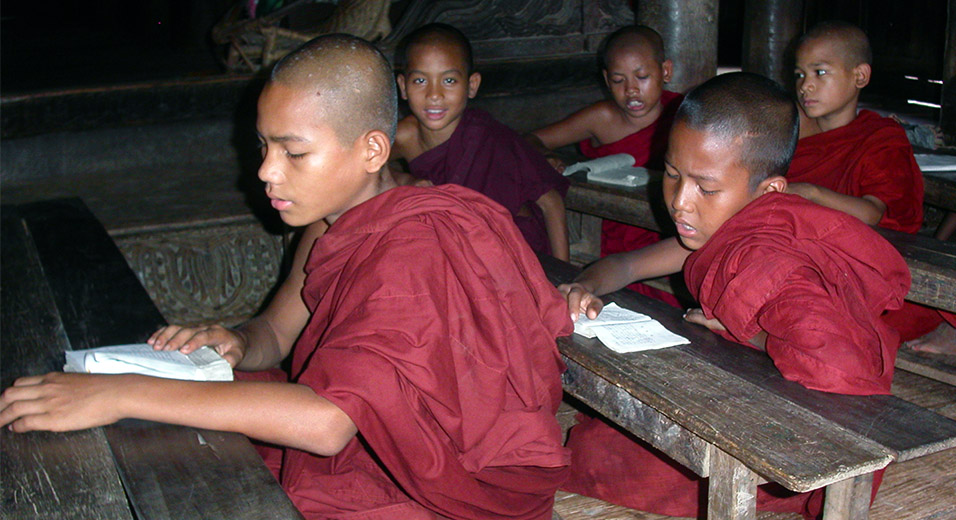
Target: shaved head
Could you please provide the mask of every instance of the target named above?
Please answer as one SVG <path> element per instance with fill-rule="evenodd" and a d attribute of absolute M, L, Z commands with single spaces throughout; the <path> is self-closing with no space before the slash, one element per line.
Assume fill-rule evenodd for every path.
<path fill-rule="evenodd" d="M 604 42 L 598 53 L 601 68 L 606 70 L 608 66 L 608 61 L 615 52 L 625 51 L 629 48 L 645 48 L 650 50 L 659 65 L 666 60 L 663 40 L 659 33 L 650 27 L 642 25 L 625 26 L 611 34 Z"/>
<path fill-rule="evenodd" d="M 273 69 L 268 82 L 311 93 L 321 99 L 318 117 L 335 131 L 342 145 L 350 145 L 360 136 L 369 131 L 378 130 L 386 133 L 394 141 L 397 119 L 397 100 L 396 87 L 391 67 L 383 55 L 370 43 L 354 36 L 342 34 L 332 34 L 318 37 L 304 44 L 278 62 Z"/>
<path fill-rule="evenodd" d="M 787 172 L 798 138 L 798 122 L 796 105 L 785 89 L 772 80 L 756 74 L 740 72 L 716 76 L 689 92 L 676 113 L 674 125 L 682 123 L 695 130 L 712 134 L 729 143 L 740 143 L 740 155 L 737 159 L 738 164 L 750 173 L 750 187 L 753 191 L 762 181 L 770 176 L 784 176 Z"/>
<path fill-rule="evenodd" d="M 450 25 L 442 23 L 430 23 L 415 29 L 402 40 L 396 53 L 396 61 L 400 70 L 406 71 L 409 61 L 409 51 L 415 45 L 440 45 L 457 49 L 462 53 L 465 67 L 464 75 L 469 76 L 474 70 L 474 62 L 471 44 L 466 36 L 458 29 Z"/>
<path fill-rule="evenodd" d="M 809 40 L 825 40 L 838 47 L 835 52 L 843 58 L 845 66 L 852 68 L 862 64 L 872 65 L 872 50 L 867 36 L 859 27 L 844 21 L 833 20 L 822 22 L 816 25 L 800 38 L 797 49 Z"/>

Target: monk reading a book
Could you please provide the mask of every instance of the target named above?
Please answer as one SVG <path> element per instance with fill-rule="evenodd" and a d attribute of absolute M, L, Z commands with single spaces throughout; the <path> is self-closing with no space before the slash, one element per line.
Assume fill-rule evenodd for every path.
<path fill-rule="evenodd" d="M 909 269 L 895 248 L 857 218 L 788 193 L 786 173 L 798 137 L 797 110 L 786 91 L 770 80 L 754 74 L 738 73 L 718 76 L 691 91 L 678 109 L 665 158 L 664 199 L 679 235 L 636 251 L 606 257 L 585 270 L 574 283 L 563 286 L 572 316 L 596 316 L 604 305 L 598 296 L 617 290 L 636 280 L 683 271 L 688 287 L 702 307 L 688 311 L 685 319 L 706 326 L 723 337 L 767 352 L 784 377 L 814 390 L 851 394 L 889 394 L 899 334 L 880 317 L 884 311 L 900 308 L 910 285 Z M 608 427 L 597 428 L 591 422 L 571 430 L 568 446 L 573 449 L 572 474 L 565 489 L 634 508 L 675 516 L 698 517 L 702 480 L 641 442 Z M 757 509 L 798 512 L 812 518 L 821 512 L 822 491 L 795 495 L 774 484 L 758 487 Z"/>
<path fill-rule="evenodd" d="M 306 518 L 419 519 L 550 519 L 555 490 L 566 478 L 569 459 L 555 415 L 562 393 L 559 375 L 563 368 L 554 339 L 572 330 L 567 308 L 505 210 L 482 195 L 458 186 L 396 187 L 387 165 L 396 123 L 397 102 L 391 66 L 371 44 L 349 35 L 329 35 L 313 40 L 278 62 L 259 99 L 257 127 L 264 159 L 258 173 L 273 206 L 289 226 L 309 226 L 306 239 L 327 230 L 318 240 L 302 240 L 292 281 L 263 314 L 239 328 L 166 326 L 149 339 L 154 348 L 190 352 L 204 345 L 212 346 L 239 370 L 270 370 L 291 354 L 291 371 L 282 381 L 186 382 L 135 375 L 48 374 L 23 377 L 0 395 L 0 423 L 15 431 L 85 429 L 130 417 L 240 433 L 283 447 L 280 481 Z"/>

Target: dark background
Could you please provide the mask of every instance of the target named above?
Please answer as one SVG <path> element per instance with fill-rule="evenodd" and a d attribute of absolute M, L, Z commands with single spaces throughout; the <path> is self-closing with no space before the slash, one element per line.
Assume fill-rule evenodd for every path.
<path fill-rule="evenodd" d="M 0 11 L 0 94 L 5 96 L 46 90 L 225 74 L 219 59 L 220 50 L 215 48 L 209 36 L 210 29 L 235 2 L 228 0 L 108 0 L 94 1 L 62 0 L 3 2 Z M 893 108 L 904 106 L 907 98 L 939 103 L 941 86 L 927 81 L 942 79 L 947 1 L 942 0 L 805 0 L 806 24 L 835 17 L 857 23 L 868 33 L 874 48 L 875 61 L 872 85 L 864 91 L 863 100 Z M 718 57 L 721 66 L 740 66 L 744 0 L 720 0 Z M 398 1 L 392 4 L 391 15 L 397 20 L 407 2 Z M 938 112 L 932 109 L 914 109 L 933 119 Z M 315 9 L 331 9 L 329 4 L 318 4 Z"/>

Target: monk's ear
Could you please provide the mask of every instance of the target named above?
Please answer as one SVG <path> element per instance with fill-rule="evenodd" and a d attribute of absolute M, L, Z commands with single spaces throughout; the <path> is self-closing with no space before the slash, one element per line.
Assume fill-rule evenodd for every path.
<path fill-rule="evenodd" d="M 385 132 L 378 130 L 371 130 L 359 138 L 363 140 L 361 144 L 364 154 L 365 170 L 369 173 L 379 173 L 388 161 L 391 150 L 391 140 Z"/>
<path fill-rule="evenodd" d="M 608 78 L 608 74 L 607 69 L 602 69 L 602 73 L 605 83 L 605 84 L 610 90 L 610 86 Z"/>
<path fill-rule="evenodd" d="M 404 100 L 408 99 L 406 91 L 405 78 L 403 74 L 398 74 L 396 78 L 397 85 L 400 93 L 401 98 Z"/>
<path fill-rule="evenodd" d="M 671 79 L 673 71 L 673 62 L 669 59 L 664 61 L 661 65 L 662 73 L 662 83 L 668 83 Z M 605 81 L 606 79 L 606 72 L 605 74 Z"/>
<path fill-rule="evenodd" d="M 853 68 L 854 84 L 856 88 L 861 89 L 868 85 L 871 77 L 871 65 L 862 62 L 861 64 Z"/>
<path fill-rule="evenodd" d="M 481 81 L 481 73 L 475 72 L 469 76 L 468 81 L 468 98 L 470 99 L 474 98 L 477 94 Z"/>
<path fill-rule="evenodd" d="M 788 182 L 785 177 L 777 175 L 778 176 L 771 176 L 765 179 L 758 184 L 757 191 L 759 195 L 775 192 L 782 193 L 786 193 Z"/>

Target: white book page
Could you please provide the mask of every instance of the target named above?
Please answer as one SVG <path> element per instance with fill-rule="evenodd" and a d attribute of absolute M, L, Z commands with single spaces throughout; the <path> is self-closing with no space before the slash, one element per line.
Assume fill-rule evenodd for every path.
<path fill-rule="evenodd" d="M 66 360 L 65 371 L 111 374 L 133 373 L 175 379 L 209 381 L 232 381 L 232 371 L 227 361 L 210 348 L 203 347 L 187 355 L 177 351 L 156 351 L 149 344 L 137 344 L 110 346 L 91 349 L 66 352 Z"/>

